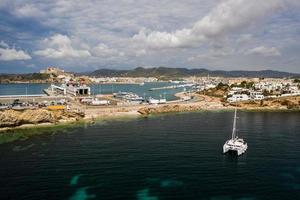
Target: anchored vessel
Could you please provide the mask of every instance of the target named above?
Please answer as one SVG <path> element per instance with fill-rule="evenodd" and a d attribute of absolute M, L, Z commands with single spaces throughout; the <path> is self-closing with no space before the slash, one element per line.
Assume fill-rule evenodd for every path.
<path fill-rule="evenodd" d="M 233 123 L 232 138 L 229 140 L 227 140 L 223 147 L 223 153 L 228 153 L 230 152 L 235 154 L 239 156 L 246 152 L 247 148 L 248 148 L 247 144 L 242 138 L 238 138 L 237 134 L 236 133 L 236 125 L 237 113 L 237 109 L 235 106 L 234 119 Z"/>
<path fill-rule="evenodd" d="M 114 97 L 117 98 L 125 100 L 132 103 L 142 103 L 144 100 L 144 98 L 137 95 L 137 94 L 130 92 L 117 92 L 119 93 L 114 93 Z"/>

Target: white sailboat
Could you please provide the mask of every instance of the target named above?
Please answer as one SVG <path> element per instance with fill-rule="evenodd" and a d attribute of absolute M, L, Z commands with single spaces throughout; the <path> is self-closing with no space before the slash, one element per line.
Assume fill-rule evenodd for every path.
<path fill-rule="evenodd" d="M 237 113 L 237 109 L 235 106 L 234 119 L 233 123 L 232 138 L 229 140 L 227 140 L 223 147 L 223 153 L 231 152 L 236 154 L 239 156 L 246 152 L 247 148 L 248 148 L 247 144 L 242 138 L 238 138 L 236 131 L 236 125 Z"/>

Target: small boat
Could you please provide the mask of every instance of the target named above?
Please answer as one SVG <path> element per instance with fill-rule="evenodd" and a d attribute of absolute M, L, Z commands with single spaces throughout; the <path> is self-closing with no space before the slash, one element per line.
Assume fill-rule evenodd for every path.
<path fill-rule="evenodd" d="M 130 92 L 117 92 L 119 93 L 115 93 L 114 96 L 116 98 L 122 99 L 128 101 L 128 102 L 136 104 L 141 103 L 144 101 L 144 98 L 137 95 L 137 94 Z"/>
<path fill-rule="evenodd" d="M 9 108 L 9 106 L 7 105 L 1 105 L 0 103 L 0 110 L 4 110 Z"/>
<path fill-rule="evenodd" d="M 163 104 L 167 103 L 167 100 L 164 98 L 157 99 L 150 97 L 148 99 L 148 103 L 151 104 L 156 104 L 154 105 L 159 104 Z"/>
<path fill-rule="evenodd" d="M 113 96 L 116 98 L 121 98 L 121 99 L 125 97 L 129 94 L 131 93 L 127 92 L 123 92 L 119 91 L 118 93 L 114 93 Z"/>
<path fill-rule="evenodd" d="M 239 156 L 246 152 L 247 148 L 248 148 L 247 144 L 242 138 L 238 138 L 236 131 L 236 126 L 237 112 L 237 108 L 235 107 L 234 117 L 233 126 L 232 134 L 232 138 L 226 141 L 226 142 L 223 146 L 223 153 L 232 153 L 238 156 Z"/>
<path fill-rule="evenodd" d="M 148 98 L 148 103 L 151 104 L 159 104 L 159 99 L 155 99 L 151 97 Z"/>
<path fill-rule="evenodd" d="M 91 105 L 97 106 L 98 105 L 109 105 L 110 103 L 110 101 L 108 100 L 99 100 L 98 98 L 94 98 L 91 102 Z"/>
<path fill-rule="evenodd" d="M 167 103 L 167 100 L 164 98 L 160 98 L 159 100 L 159 104 L 163 104 Z"/>

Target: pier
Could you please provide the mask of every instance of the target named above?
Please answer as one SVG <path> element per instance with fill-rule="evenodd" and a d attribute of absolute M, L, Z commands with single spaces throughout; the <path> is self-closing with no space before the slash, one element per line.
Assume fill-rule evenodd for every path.
<path fill-rule="evenodd" d="M 31 94 L 29 95 L 0 95 L 0 103 L 11 103 L 15 100 L 18 99 L 22 102 L 39 102 L 48 101 L 52 101 L 60 99 L 66 99 L 71 100 L 72 98 L 65 96 L 48 96 L 44 94 Z"/>
<path fill-rule="evenodd" d="M 46 97 L 46 95 L 44 94 L 33 94 L 29 95 L 0 95 L 0 99 L 6 99 L 13 98 L 11 99 L 22 98 L 31 98 L 42 97 Z"/>
<path fill-rule="evenodd" d="M 155 88 L 151 88 L 148 90 L 152 91 L 157 90 L 172 89 L 183 88 L 187 87 L 191 87 L 195 84 L 183 84 L 181 85 L 175 85 L 160 87 Z"/>

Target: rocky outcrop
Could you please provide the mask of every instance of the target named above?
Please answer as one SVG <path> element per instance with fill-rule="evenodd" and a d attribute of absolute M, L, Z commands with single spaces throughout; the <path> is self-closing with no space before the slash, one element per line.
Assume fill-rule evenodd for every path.
<path fill-rule="evenodd" d="M 144 107 L 138 110 L 139 113 L 143 115 L 146 115 L 160 113 L 180 112 L 196 111 L 202 109 L 202 107 L 201 106 L 193 105 L 184 105 L 177 104 L 173 105 L 168 105 L 153 107 Z"/>
<path fill-rule="evenodd" d="M 0 127 L 11 127 L 18 126 L 24 124 L 36 124 L 50 122 L 48 123 L 53 123 L 61 121 L 71 121 L 78 120 L 84 117 L 84 115 L 82 114 L 72 112 L 60 111 L 50 111 L 43 109 L 35 109 L 31 110 L 29 109 L 23 111 L 7 110 L 0 112 Z"/>
<path fill-rule="evenodd" d="M 271 110 L 299 110 L 300 108 L 300 97 L 286 97 L 288 98 L 269 99 L 258 101 L 254 101 L 240 102 L 239 101 L 238 106 L 244 109 L 255 109 L 262 110 L 260 109 Z M 227 103 L 224 104 L 227 105 L 235 106 L 235 103 L 229 104 L 230 103 L 225 104 Z"/>

